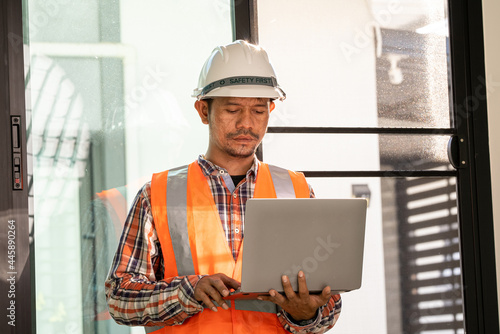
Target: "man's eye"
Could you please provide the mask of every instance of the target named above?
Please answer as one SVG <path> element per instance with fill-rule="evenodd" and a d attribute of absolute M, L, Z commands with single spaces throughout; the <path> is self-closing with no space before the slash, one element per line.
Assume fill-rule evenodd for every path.
<path fill-rule="evenodd" d="M 235 113 L 239 110 L 235 109 L 228 109 L 226 110 L 230 113 Z"/>

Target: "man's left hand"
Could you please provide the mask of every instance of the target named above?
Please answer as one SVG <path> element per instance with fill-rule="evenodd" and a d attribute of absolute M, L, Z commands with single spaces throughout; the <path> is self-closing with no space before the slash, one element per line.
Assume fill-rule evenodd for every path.
<path fill-rule="evenodd" d="M 280 294 L 276 290 L 272 289 L 269 292 L 269 296 L 259 296 L 258 299 L 261 300 L 271 301 L 279 306 L 289 314 L 296 320 L 299 321 L 312 319 L 316 314 L 318 308 L 326 304 L 329 300 L 331 296 L 331 290 L 329 286 L 325 287 L 322 292 L 323 293 L 317 295 L 309 294 L 304 273 L 299 270 L 298 277 L 298 293 L 295 292 L 292 287 L 290 281 L 285 274 L 282 278 L 282 282 L 285 295 Z"/>

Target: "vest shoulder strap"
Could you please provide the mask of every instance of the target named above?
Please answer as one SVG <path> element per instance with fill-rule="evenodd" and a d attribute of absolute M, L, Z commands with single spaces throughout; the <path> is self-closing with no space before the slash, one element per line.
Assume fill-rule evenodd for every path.
<path fill-rule="evenodd" d="M 192 255 L 189 243 L 185 238 L 188 234 L 187 229 L 187 216 L 186 209 L 187 205 L 186 201 L 187 195 L 187 178 L 188 166 L 182 166 L 177 168 L 153 175 L 151 183 L 151 199 L 153 218 L 155 222 L 155 227 L 159 236 L 164 257 L 175 263 L 175 265 L 165 266 L 165 276 L 170 277 L 179 275 L 190 275 L 195 273 Z"/>
<path fill-rule="evenodd" d="M 309 186 L 303 173 L 291 171 L 277 166 L 264 163 L 261 162 L 259 166 L 259 176 L 261 180 L 258 179 L 258 186 L 256 186 L 256 192 L 255 197 L 259 197 L 261 189 L 257 190 L 259 188 L 273 187 L 277 198 L 309 198 L 310 196 Z"/>

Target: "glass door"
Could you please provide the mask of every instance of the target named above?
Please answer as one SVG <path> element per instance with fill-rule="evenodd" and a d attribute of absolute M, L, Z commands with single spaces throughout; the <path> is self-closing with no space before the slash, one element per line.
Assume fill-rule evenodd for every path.
<path fill-rule="evenodd" d="M 456 132 L 452 119 L 447 2 L 443 1 L 307 1 L 257 1 L 259 41 L 272 54 L 282 87 L 287 91 L 287 100 L 273 112 L 270 128 L 262 146 L 262 154 L 265 161 L 305 172 L 318 197 L 369 197 L 362 289 L 343 295 L 343 311 L 334 329 L 336 333 L 464 333 L 464 327 L 459 226 L 457 214 L 457 172 L 448 159 L 448 141 Z M 313 32 L 304 27 L 314 27 Z"/>
<path fill-rule="evenodd" d="M 27 134 L 33 168 L 29 181 L 35 242 L 36 324 L 38 333 L 141 333 L 144 329 L 119 326 L 109 316 L 104 293 L 104 284 L 130 203 L 139 189 L 153 173 L 193 161 L 205 148 L 206 130 L 193 107 L 192 91 L 197 85 L 198 75 L 205 58 L 216 45 L 229 43 L 232 39 L 231 9 L 229 1 L 192 1 L 188 3 L 175 1 L 57 1 L 27 0 L 25 6 L 26 38 L 29 42 L 26 75 L 27 95 L 29 99 Z"/>

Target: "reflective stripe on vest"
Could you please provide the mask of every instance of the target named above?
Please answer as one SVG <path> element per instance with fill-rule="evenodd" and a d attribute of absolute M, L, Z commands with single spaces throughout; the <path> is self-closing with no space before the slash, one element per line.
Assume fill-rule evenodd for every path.
<path fill-rule="evenodd" d="M 167 215 L 169 223 L 169 231 L 172 239 L 172 243 L 178 271 L 178 274 L 182 276 L 190 275 L 194 275 L 195 271 L 189 241 L 187 219 L 187 182 L 188 166 L 186 165 L 169 171 L 167 185 Z"/>
<path fill-rule="evenodd" d="M 288 170 L 272 165 L 268 165 L 269 167 L 277 198 L 294 198 L 296 197 L 292 181 L 289 174 Z"/>

